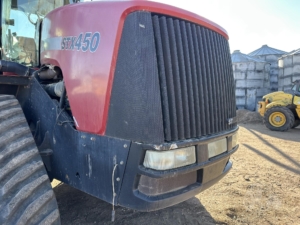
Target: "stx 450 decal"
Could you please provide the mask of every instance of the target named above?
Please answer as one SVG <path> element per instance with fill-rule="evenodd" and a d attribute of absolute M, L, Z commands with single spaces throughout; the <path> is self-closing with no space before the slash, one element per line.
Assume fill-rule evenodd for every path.
<path fill-rule="evenodd" d="M 74 50 L 86 52 L 88 51 L 92 52 L 92 53 L 96 51 L 99 45 L 100 41 L 100 33 L 98 32 L 93 33 L 91 32 L 88 32 L 84 33 L 80 33 L 79 36 L 73 36 L 63 37 L 61 44 L 61 49 L 64 50 Z"/>

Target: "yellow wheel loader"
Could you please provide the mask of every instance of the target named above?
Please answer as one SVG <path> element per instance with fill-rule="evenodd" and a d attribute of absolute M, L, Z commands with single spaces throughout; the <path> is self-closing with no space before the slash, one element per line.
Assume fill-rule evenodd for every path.
<path fill-rule="evenodd" d="M 264 119 L 264 123 L 269 130 L 280 131 L 286 131 L 292 128 L 294 128 L 300 125 L 300 80 L 296 80 L 293 84 L 294 84 L 291 90 L 286 92 L 280 91 L 271 93 L 264 96 L 262 100 L 258 102 L 258 111 Z"/>

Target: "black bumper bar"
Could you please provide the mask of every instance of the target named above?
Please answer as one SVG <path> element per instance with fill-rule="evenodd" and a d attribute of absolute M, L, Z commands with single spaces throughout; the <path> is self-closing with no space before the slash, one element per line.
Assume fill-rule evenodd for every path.
<path fill-rule="evenodd" d="M 170 170 L 161 171 L 145 168 L 143 164 L 145 153 L 151 146 L 147 146 L 136 143 L 132 143 L 130 149 L 126 167 L 122 181 L 121 189 L 117 201 L 119 205 L 141 211 L 151 211 L 161 209 L 184 201 L 196 195 L 202 191 L 216 183 L 226 175 L 232 167 L 232 162 L 228 160 L 232 154 L 237 150 L 239 146 L 232 146 L 232 136 L 237 132 L 238 128 L 207 138 L 199 140 L 194 140 L 176 144 L 181 147 L 195 145 L 196 149 L 196 163 L 188 166 Z M 227 151 L 215 157 L 208 158 L 208 143 L 223 138 L 227 138 Z M 164 150 L 171 148 L 163 146 Z"/>

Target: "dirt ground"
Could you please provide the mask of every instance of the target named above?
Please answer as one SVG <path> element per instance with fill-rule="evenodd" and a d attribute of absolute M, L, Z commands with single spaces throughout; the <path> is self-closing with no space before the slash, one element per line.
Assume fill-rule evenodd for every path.
<path fill-rule="evenodd" d="M 111 216 L 111 205 L 81 192 L 64 184 L 59 184 L 54 188 L 60 209 L 62 224 L 87 224 L 144 225 L 153 224 L 157 225 L 164 224 L 180 225 L 212 224 L 300 224 L 300 127 L 286 132 L 273 132 L 267 129 L 262 123 L 256 121 L 248 124 L 240 123 L 239 137 L 240 149 L 232 156 L 233 168 L 229 174 L 214 186 L 187 201 L 169 208 L 149 213 L 135 211 L 120 207 L 116 207 L 116 219 L 114 223 L 110 222 Z"/>

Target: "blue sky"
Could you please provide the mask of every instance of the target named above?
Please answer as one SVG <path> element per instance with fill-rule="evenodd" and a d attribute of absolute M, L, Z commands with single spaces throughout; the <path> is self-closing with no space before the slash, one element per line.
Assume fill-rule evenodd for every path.
<path fill-rule="evenodd" d="M 203 16 L 215 22 L 227 30 L 229 36 L 229 40 L 231 52 L 238 50 L 247 54 L 259 48 L 263 45 L 266 44 L 271 47 L 279 49 L 288 52 L 300 48 L 300 0 L 197 0 L 154 0 L 156 1 L 179 7 Z"/>

